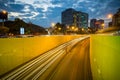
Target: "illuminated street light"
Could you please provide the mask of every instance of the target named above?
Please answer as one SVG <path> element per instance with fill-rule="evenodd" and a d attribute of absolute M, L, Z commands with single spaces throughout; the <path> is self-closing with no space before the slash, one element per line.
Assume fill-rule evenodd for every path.
<path fill-rule="evenodd" d="M 54 34 L 55 30 L 56 26 L 55 28 L 55 23 L 51 23 L 52 30 L 52 34 Z"/>
<path fill-rule="evenodd" d="M 88 29 L 88 31 L 91 31 L 91 29 Z"/>
<path fill-rule="evenodd" d="M 78 31 L 78 27 L 77 28 L 76 26 L 75 31 Z"/>
<path fill-rule="evenodd" d="M 109 26 L 112 26 L 112 20 L 113 14 L 109 14 L 108 13 L 107 18 L 109 22 L 106 24 L 109 24 Z"/>
<path fill-rule="evenodd" d="M 71 27 L 67 26 L 67 30 L 68 29 Z"/>
<path fill-rule="evenodd" d="M 107 17 L 107 18 L 111 19 L 113 15 L 112 14 L 108 14 Z"/>
<path fill-rule="evenodd" d="M 51 26 L 54 27 L 55 25 L 55 23 L 51 23 Z"/>
<path fill-rule="evenodd" d="M 102 28 L 104 28 L 105 24 L 103 24 L 105 23 L 101 24 Z"/>
<path fill-rule="evenodd" d="M 7 11 L 3 10 L 2 12 L 3 14 L 7 14 Z"/>
<path fill-rule="evenodd" d="M 105 27 L 103 26 L 105 26 L 104 22 L 101 26 Z"/>
<path fill-rule="evenodd" d="M 3 20 L 2 25 L 3 27 L 4 25 L 4 20 L 7 20 L 8 19 L 8 15 L 7 11 L 4 10 L 0 12 L 0 19 L 2 19 Z"/>
<path fill-rule="evenodd" d="M 82 28 L 82 31 L 84 31 L 84 28 Z"/>
<path fill-rule="evenodd" d="M 61 29 L 59 26 L 58 30 L 60 31 Z"/>
<path fill-rule="evenodd" d="M 75 27 L 73 26 L 70 28 L 73 30 L 75 30 Z"/>

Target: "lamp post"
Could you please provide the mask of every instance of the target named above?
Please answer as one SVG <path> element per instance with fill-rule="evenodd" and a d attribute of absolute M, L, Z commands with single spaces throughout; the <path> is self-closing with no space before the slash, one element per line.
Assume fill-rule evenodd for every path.
<path fill-rule="evenodd" d="M 51 23 L 52 31 L 52 35 L 54 33 L 55 27 L 55 23 Z"/>
<path fill-rule="evenodd" d="M 105 25 L 104 22 L 103 24 L 101 24 L 103 30 Z"/>
<path fill-rule="evenodd" d="M 7 20 L 8 18 L 8 12 L 4 10 L 0 12 L 0 19 L 2 19 L 3 20 L 2 25 L 3 27 L 4 25 L 4 20 Z"/>
<path fill-rule="evenodd" d="M 112 26 L 112 22 L 113 14 L 108 14 L 107 17 L 108 21 L 109 19 L 108 26 L 111 27 Z"/>

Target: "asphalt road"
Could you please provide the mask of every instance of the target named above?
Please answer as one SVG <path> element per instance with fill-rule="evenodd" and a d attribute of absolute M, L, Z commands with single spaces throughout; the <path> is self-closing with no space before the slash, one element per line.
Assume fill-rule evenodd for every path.
<path fill-rule="evenodd" d="M 13 70 L 12 72 L 8 72 L 8 74 L 4 75 L 0 78 L 0 80 L 92 80 L 92 76 L 91 72 L 89 56 L 89 40 L 88 36 L 86 37 L 84 37 L 77 39 L 71 41 L 61 45 L 41 55 L 34 59 L 23 65 L 17 69 Z"/>
<path fill-rule="evenodd" d="M 72 49 L 68 52 L 66 54 L 61 61 L 57 64 L 56 64 L 57 66 L 53 68 L 53 69 L 49 74 L 49 76 L 46 76 L 44 75 L 39 78 L 39 80 L 93 80 L 91 70 L 90 63 L 89 52 L 90 52 L 89 50 L 90 46 L 89 39 L 89 38 L 82 41 L 79 42 L 79 43 L 72 47 Z M 55 65 L 51 66 L 52 67 Z M 48 75 L 47 72 L 46 74 Z"/>

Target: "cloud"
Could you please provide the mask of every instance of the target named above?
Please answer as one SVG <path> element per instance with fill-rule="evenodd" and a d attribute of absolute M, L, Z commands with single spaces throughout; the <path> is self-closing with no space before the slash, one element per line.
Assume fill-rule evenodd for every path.
<path fill-rule="evenodd" d="M 61 12 L 68 8 L 74 8 L 75 10 L 85 12 L 89 14 L 89 18 L 91 19 L 92 18 L 104 18 L 108 13 L 112 13 L 113 15 L 117 10 L 119 6 L 120 8 L 119 3 L 120 5 L 120 0 L 0 0 L 0 10 L 7 10 L 9 12 L 9 16 L 10 18 L 13 17 L 18 17 L 23 19 L 26 20 L 28 19 L 33 21 L 35 23 L 41 25 L 46 25 L 46 26 L 50 24 L 51 21 L 56 22 L 60 22 L 61 20 Z"/>
<path fill-rule="evenodd" d="M 57 7 L 62 7 L 62 4 L 60 3 L 55 4 L 53 0 L 15 0 L 15 2 L 10 2 L 8 3 L 11 7 L 13 10 L 14 8 L 16 9 L 10 12 L 10 17 L 18 17 L 24 19 L 36 19 L 37 20 L 49 18 L 47 17 L 51 14 L 52 14 L 53 9 Z"/>
<path fill-rule="evenodd" d="M 90 5 L 87 5 L 92 2 L 89 0 L 78 0 L 76 1 L 75 1 L 72 7 L 75 8 L 83 8 L 85 5 L 86 7 Z"/>
<path fill-rule="evenodd" d="M 16 0 L 16 3 L 19 2 L 23 4 L 24 3 L 25 4 L 29 4 L 33 6 L 35 8 L 42 8 L 43 10 L 41 11 L 45 12 L 49 11 L 49 8 L 62 7 L 62 4 L 52 4 L 52 0 L 35 0 L 37 1 L 33 0 Z"/>
<path fill-rule="evenodd" d="M 46 13 L 42 13 L 41 19 L 42 17 L 42 19 L 46 19 L 47 18 L 47 14 Z"/>
<path fill-rule="evenodd" d="M 31 10 L 31 15 L 29 12 L 27 13 L 14 12 L 10 12 L 9 15 L 9 17 L 14 17 L 22 19 L 35 19 L 35 17 L 36 17 L 40 14 L 38 12 L 32 11 Z"/>
<path fill-rule="evenodd" d="M 31 11 L 30 6 L 26 5 L 25 5 L 23 10 L 22 11 L 26 12 L 30 12 Z"/>
<path fill-rule="evenodd" d="M 62 4 L 52 4 L 52 3 L 48 1 L 47 3 L 47 1 L 43 1 L 42 3 L 42 1 L 38 4 L 34 4 L 36 8 L 43 8 L 43 12 L 45 12 L 49 11 L 50 8 L 62 7 Z"/>
<path fill-rule="evenodd" d="M 39 0 L 34 1 L 36 0 L 21 0 L 23 1 L 19 0 L 17 0 L 13 3 L 9 3 L 9 6 L 10 4 L 13 10 L 13 8 L 17 9 L 11 12 L 10 13 L 10 17 L 15 16 L 13 17 L 18 17 L 24 19 L 28 19 L 26 18 L 30 19 L 34 19 L 37 18 L 35 19 L 39 18 L 36 16 L 40 16 L 38 17 L 44 19 L 48 17 L 46 13 L 49 12 L 53 11 L 47 8 L 50 8 L 61 7 L 60 3 L 59 5 L 55 4 L 55 5 L 50 2 L 50 0 L 46 1 L 42 0 L 39 1 Z"/>
<path fill-rule="evenodd" d="M 88 7 L 88 9 L 92 12 L 93 12 L 97 9 L 90 7 Z"/>

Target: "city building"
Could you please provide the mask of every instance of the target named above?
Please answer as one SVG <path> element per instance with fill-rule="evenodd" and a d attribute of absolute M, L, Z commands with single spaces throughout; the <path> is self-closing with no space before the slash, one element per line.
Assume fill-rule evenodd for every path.
<path fill-rule="evenodd" d="M 95 19 L 91 19 L 90 22 L 90 28 L 91 28 L 97 31 L 98 30 L 105 28 L 104 27 L 104 20 L 100 19 L 99 20 Z"/>
<path fill-rule="evenodd" d="M 80 28 L 84 28 L 82 27 L 87 28 L 88 26 L 88 14 L 80 11 L 77 11 L 71 8 L 67 9 L 66 10 L 62 12 L 62 17 L 61 15 L 62 21 L 61 20 L 62 24 L 70 26 L 74 26 Z"/>
<path fill-rule="evenodd" d="M 90 22 L 90 27 L 94 29 L 95 27 L 96 29 L 96 21 L 98 20 L 94 19 L 91 19 Z"/>
<path fill-rule="evenodd" d="M 113 15 L 112 22 L 112 26 L 115 27 L 120 27 L 120 8 L 119 8 L 117 13 Z"/>
<path fill-rule="evenodd" d="M 98 29 L 103 29 L 104 28 L 104 20 L 101 19 L 97 20 L 97 23 L 96 22 Z M 98 23 L 98 24 L 97 23 Z"/>

